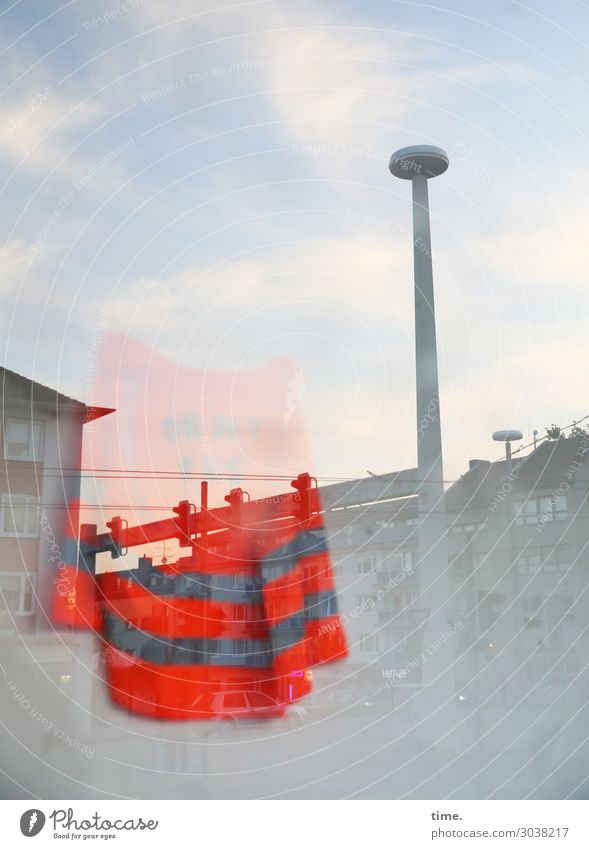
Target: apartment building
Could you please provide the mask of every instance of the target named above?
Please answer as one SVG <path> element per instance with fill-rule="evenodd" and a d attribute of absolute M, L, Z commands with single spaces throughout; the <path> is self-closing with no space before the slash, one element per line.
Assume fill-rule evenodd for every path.
<path fill-rule="evenodd" d="M 75 563 L 80 489 L 80 475 L 83 425 L 113 411 L 109 409 L 91 407 L 5 368 L 0 368 L 2 399 L 0 435 L 2 463 L 0 470 L 0 636 L 6 637 L 45 631 L 51 625 L 48 621 L 53 594 L 59 589 L 60 564 Z"/>
<path fill-rule="evenodd" d="M 517 696 L 539 702 L 578 679 L 589 647 L 585 626 L 589 604 L 587 593 L 589 525 L 589 439 L 580 436 L 543 442 L 529 454 L 502 461 L 472 460 L 467 471 L 446 490 L 445 501 L 452 617 L 448 624 L 453 650 L 456 699 L 472 705 L 489 699 L 506 705 Z M 423 685 L 423 624 L 429 613 L 420 603 L 421 594 L 417 544 L 418 524 L 415 469 L 380 477 L 381 486 L 375 492 L 375 478 L 350 485 L 324 488 L 330 549 L 336 572 L 340 604 L 351 648 L 350 662 L 331 689 L 341 689 L 343 698 L 402 702 Z"/>

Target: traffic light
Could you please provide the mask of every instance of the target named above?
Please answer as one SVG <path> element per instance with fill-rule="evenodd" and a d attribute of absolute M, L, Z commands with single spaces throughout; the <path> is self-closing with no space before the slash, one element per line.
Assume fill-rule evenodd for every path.
<path fill-rule="evenodd" d="M 296 479 L 291 482 L 291 486 L 298 491 L 300 499 L 300 517 L 303 521 L 309 519 L 311 514 L 311 504 L 310 499 L 311 481 L 313 480 L 308 473 L 300 473 Z"/>
<path fill-rule="evenodd" d="M 244 494 L 243 489 L 238 487 L 231 489 L 229 494 L 224 497 L 224 500 L 233 507 L 234 507 L 242 503 Z"/>
<path fill-rule="evenodd" d="M 178 518 L 176 522 L 178 530 L 177 537 L 182 548 L 192 544 L 191 535 L 191 516 L 196 513 L 196 507 L 187 500 L 181 500 L 177 506 L 173 508 L 173 512 L 177 514 Z"/>
<path fill-rule="evenodd" d="M 105 524 L 110 530 L 110 535 L 112 543 L 110 548 L 111 552 L 111 558 L 116 559 L 127 554 L 128 549 L 125 544 L 125 533 L 128 526 L 128 521 L 117 516 Z"/>

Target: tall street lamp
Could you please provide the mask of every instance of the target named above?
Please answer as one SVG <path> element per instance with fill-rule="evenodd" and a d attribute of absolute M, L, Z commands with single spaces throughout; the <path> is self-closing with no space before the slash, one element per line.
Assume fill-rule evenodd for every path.
<path fill-rule="evenodd" d="M 428 612 L 422 635 L 422 674 L 423 688 L 417 702 L 423 736 L 438 741 L 451 731 L 455 722 L 454 644 L 458 641 L 457 633 L 447 636 L 453 627 L 448 575 L 447 528 L 444 504 L 443 469 L 434 299 L 428 191 L 428 180 L 446 172 L 449 162 L 446 152 L 439 147 L 421 145 L 402 148 L 392 155 L 389 166 L 392 175 L 412 182 L 413 214 L 417 440 L 418 462 L 418 559 L 420 594 L 415 606 Z"/>
<path fill-rule="evenodd" d="M 412 182 L 413 204 L 415 325 L 417 423 L 418 445 L 418 468 L 421 482 L 427 482 L 430 496 L 439 499 L 443 497 L 443 472 L 437 356 L 431 244 L 427 180 L 447 171 L 449 160 L 444 150 L 437 147 L 421 145 L 403 148 L 392 155 L 390 162 L 390 170 L 393 175 Z"/>

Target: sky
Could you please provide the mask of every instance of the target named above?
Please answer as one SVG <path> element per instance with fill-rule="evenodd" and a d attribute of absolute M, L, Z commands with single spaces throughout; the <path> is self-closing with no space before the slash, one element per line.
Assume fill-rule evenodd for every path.
<path fill-rule="evenodd" d="M 520 428 L 527 442 L 553 422 L 564 426 L 589 414 L 588 322 L 589 54 L 589 8 L 583 2 L 483 3 L 344 2 L 268 0 L 212 4 L 200 0 L 40 3 L 31 1 L 1 4 L 2 108 L 0 112 L 1 319 L 4 365 L 81 400 L 118 409 L 121 423 L 137 399 L 96 375 L 96 361 L 109 375 L 114 355 L 125 371 L 123 340 L 169 367 L 169 374 L 263 374 L 269 364 L 288 363 L 284 409 L 297 408 L 309 447 L 304 460 L 314 475 L 350 478 L 415 466 L 416 440 L 410 185 L 388 173 L 389 155 L 403 145 L 439 144 L 450 154 L 449 170 L 430 184 L 445 479 L 456 480 L 473 457 L 500 458 L 503 447 L 490 440 L 495 429 Z M 168 420 L 161 389 L 155 382 L 143 398 L 145 423 Z M 129 468 L 129 433 L 112 463 Z"/>

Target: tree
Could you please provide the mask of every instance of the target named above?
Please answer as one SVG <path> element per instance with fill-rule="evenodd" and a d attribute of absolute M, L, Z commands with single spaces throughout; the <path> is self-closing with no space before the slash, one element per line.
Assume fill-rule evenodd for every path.
<path fill-rule="evenodd" d="M 553 423 L 550 427 L 546 428 L 546 434 L 548 439 L 553 440 L 557 440 L 563 436 L 562 432 L 560 427 L 559 427 Z"/>
<path fill-rule="evenodd" d="M 546 428 L 546 435 L 549 440 L 557 440 L 563 438 L 580 438 L 589 439 L 589 430 L 580 426 L 575 423 L 574 422 L 569 433 L 565 434 L 560 427 L 554 424 Z"/>
<path fill-rule="evenodd" d="M 572 438 L 576 437 L 589 438 L 589 431 L 585 428 L 579 427 L 578 425 L 574 424 L 569 435 Z"/>

